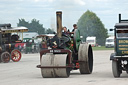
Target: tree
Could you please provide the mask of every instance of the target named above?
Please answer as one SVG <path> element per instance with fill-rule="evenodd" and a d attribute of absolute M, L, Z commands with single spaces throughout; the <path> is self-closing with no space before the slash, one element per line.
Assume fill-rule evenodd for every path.
<path fill-rule="evenodd" d="M 40 34 L 45 34 L 45 28 L 43 28 L 43 24 L 40 24 L 39 21 L 40 20 L 32 19 L 30 25 L 30 29 L 29 27 L 30 31 L 34 32 L 38 32 Z"/>
<path fill-rule="evenodd" d="M 17 23 L 17 26 L 22 26 L 29 27 L 29 22 L 25 21 L 25 19 L 19 19 L 19 23 Z"/>
<path fill-rule="evenodd" d="M 43 24 L 41 24 L 40 25 L 39 20 L 33 19 L 31 21 L 31 23 L 30 23 L 26 21 L 24 20 L 26 19 L 19 19 L 19 23 L 16 25 L 20 26 L 24 26 L 28 28 L 29 30 L 29 32 L 38 32 L 40 34 L 45 34 L 45 28 L 43 28 Z"/>
<path fill-rule="evenodd" d="M 105 39 L 108 37 L 107 28 L 106 30 L 103 24 L 99 18 L 98 18 L 96 14 L 88 10 L 80 17 L 80 18 L 77 23 L 78 27 L 78 30 L 79 28 L 81 35 L 85 38 L 83 40 L 85 41 L 87 36 L 96 36 L 97 42 L 97 44 L 102 45 L 106 44 L 105 43 Z"/>
<path fill-rule="evenodd" d="M 54 30 L 50 29 L 49 27 L 46 31 L 47 34 L 53 34 L 54 32 Z"/>

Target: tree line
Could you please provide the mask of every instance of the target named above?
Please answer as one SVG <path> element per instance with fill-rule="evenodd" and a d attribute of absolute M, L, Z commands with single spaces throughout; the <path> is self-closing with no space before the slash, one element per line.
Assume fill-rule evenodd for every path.
<path fill-rule="evenodd" d="M 24 26 L 28 28 L 29 32 L 37 32 L 39 34 L 47 34 L 47 33 L 51 34 L 55 31 L 49 28 L 47 29 L 43 27 L 43 24 L 40 24 L 39 20 L 33 19 L 32 18 L 31 22 L 29 22 L 24 19 L 19 19 L 19 23 L 18 21 L 17 26 Z"/>
<path fill-rule="evenodd" d="M 100 19 L 101 18 L 97 17 L 97 15 L 91 11 L 87 10 L 79 19 L 77 23 L 78 27 L 79 31 L 80 29 L 80 33 L 83 37 L 83 40 L 86 41 L 86 37 L 89 36 L 96 36 L 97 44 L 102 45 L 106 44 L 105 43 L 105 41 L 108 36 L 108 31 L 104 26 L 104 25 Z M 32 18 L 31 22 L 28 22 L 24 19 L 19 19 L 19 23 L 17 23 L 17 26 L 24 26 L 28 28 L 30 32 L 38 32 L 40 34 L 45 34 L 49 33 L 51 34 L 55 31 L 49 28 L 47 29 L 43 27 L 43 24 L 40 24 L 39 20 L 33 19 Z"/>

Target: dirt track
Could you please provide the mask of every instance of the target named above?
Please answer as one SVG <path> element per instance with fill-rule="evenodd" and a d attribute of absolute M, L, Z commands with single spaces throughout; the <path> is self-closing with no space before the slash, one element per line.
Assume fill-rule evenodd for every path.
<path fill-rule="evenodd" d="M 42 78 L 41 74 L 40 69 L 36 68 L 36 64 L 37 66 L 39 63 L 39 54 L 23 54 L 21 61 L 16 63 L 11 61 L 12 62 L 6 63 L 0 63 L 0 85 L 110 85 L 128 85 L 127 83 L 128 79 L 128 74 L 125 73 L 127 72 L 123 72 L 123 75 L 122 73 L 121 78 L 114 78 L 112 73 L 111 62 L 109 59 L 110 55 L 113 51 L 111 50 L 107 50 L 109 51 L 94 51 L 94 66 L 93 73 L 91 74 L 85 75 L 81 75 L 79 72 L 79 70 L 72 71 L 70 77 L 68 78 Z"/>

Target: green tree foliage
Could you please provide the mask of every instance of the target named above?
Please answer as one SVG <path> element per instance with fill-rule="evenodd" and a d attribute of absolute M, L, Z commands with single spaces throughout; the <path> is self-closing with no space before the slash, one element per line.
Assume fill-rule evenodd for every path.
<path fill-rule="evenodd" d="M 97 44 L 102 45 L 106 44 L 105 43 L 105 40 L 107 36 L 108 38 L 107 28 L 106 30 L 103 24 L 99 18 L 98 18 L 96 14 L 88 10 L 80 17 L 80 19 L 79 19 L 77 24 L 78 26 L 78 30 L 79 28 L 81 35 L 85 38 L 83 40 L 85 41 L 87 36 L 96 36 L 97 42 Z"/>
<path fill-rule="evenodd" d="M 38 32 L 40 34 L 44 34 L 49 32 L 50 34 L 51 32 L 54 33 L 51 31 L 54 31 L 50 29 L 50 28 L 45 31 L 45 27 L 44 29 L 43 24 L 40 24 L 39 21 L 40 20 L 32 19 L 30 23 L 26 21 L 24 20 L 26 19 L 19 19 L 19 24 L 18 22 L 17 26 L 24 26 L 28 28 L 29 30 L 29 32 Z"/>
<path fill-rule="evenodd" d="M 49 28 L 46 30 L 47 35 L 48 34 L 53 34 L 54 30 L 53 30 Z"/>
<path fill-rule="evenodd" d="M 45 34 L 45 28 L 43 28 L 43 24 L 40 24 L 39 21 L 40 20 L 32 19 L 30 25 L 29 30 L 33 32 L 38 32 L 40 34 Z"/>
<path fill-rule="evenodd" d="M 16 25 L 21 26 L 29 27 L 29 22 L 25 21 L 25 19 L 19 19 L 19 23 Z"/>

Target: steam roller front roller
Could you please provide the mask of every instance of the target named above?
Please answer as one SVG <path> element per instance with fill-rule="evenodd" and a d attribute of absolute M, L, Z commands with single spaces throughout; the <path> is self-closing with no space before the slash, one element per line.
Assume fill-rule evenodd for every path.
<path fill-rule="evenodd" d="M 80 68 L 79 69 L 81 74 L 91 74 L 93 70 L 93 54 L 91 45 L 86 44 L 88 43 L 82 43 L 84 44 L 80 44 L 78 54 L 78 60 L 83 62 L 78 63 L 80 64 Z"/>
<path fill-rule="evenodd" d="M 67 54 L 57 54 L 47 53 L 47 54 L 42 56 L 41 63 L 41 67 L 45 67 L 40 69 L 42 70 L 41 71 L 42 77 L 47 78 L 55 78 L 60 77 L 64 78 L 65 77 L 69 77 L 70 73 L 70 68 L 66 68 L 66 65 L 68 64 L 67 60 L 68 60 Z M 59 67 L 61 68 L 56 68 Z M 64 66 L 65 68 L 63 68 Z"/>

